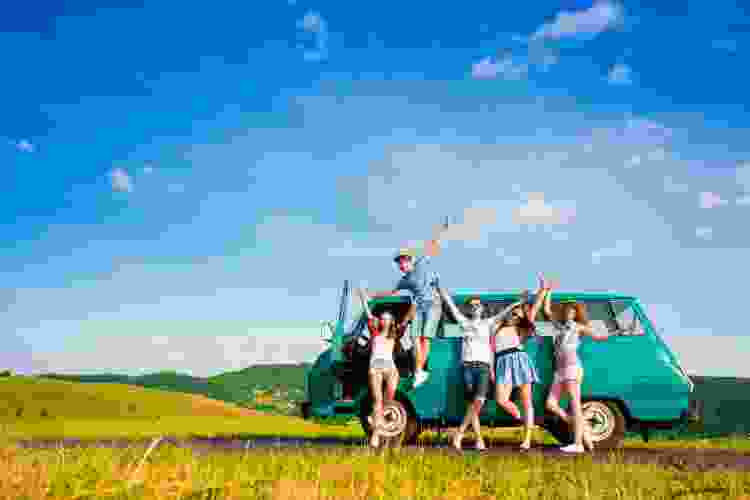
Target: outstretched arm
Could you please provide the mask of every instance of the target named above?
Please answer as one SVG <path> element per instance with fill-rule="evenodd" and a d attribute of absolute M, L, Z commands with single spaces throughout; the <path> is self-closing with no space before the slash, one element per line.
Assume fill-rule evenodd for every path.
<path fill-rule="evenodd" d="M 459 311 L 452 299 L 445 291 L 443 288 L 438 288 L 439 293 L 445 302 L 448 306 L 451 312 L 455 318 L 459 323 L 467 321 L 466 317 Z"/>
<path fill-rule="evenodd" d="M 599 341 L 603 341 L 608 339 L 610 335 L 607 331 L 601 335 L 597 335 L 594 330 L 590 323 L 584 325 L 580 325 L 578 328 L 580 334 L 582 335 L 589 336 L 592 340 Z"/>
<path fill-rule="evenodd" d="M 368 303 L 370 299 L 369 298 L 365 290 L 360 288 L 358 291 L 363 308 L 369 320 L 370 319 L 374 319 L 374 316 L 371 311 Z"/>
<path fill-rule="evenodd" d="M 504 308 L 497 314 L 489 318 L 490 323 L 494 325 L 495 324 L 505 319 L 515 307 L 517 307 L 525 303 L 527 301 L 524 299 L 515 302 L 509 305 Z"/>

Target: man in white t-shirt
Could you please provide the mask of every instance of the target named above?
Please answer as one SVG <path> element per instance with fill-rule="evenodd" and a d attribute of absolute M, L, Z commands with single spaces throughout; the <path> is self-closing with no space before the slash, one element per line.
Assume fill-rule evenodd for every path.
<path fill-rule="evenodd" d="M 465 395 L 467 400 L 472 402 L 468 407 L 462 423 L 453 438 L 453 446 L 460 450 L 464 432 L 471 424 L 477 437 L 476 448 L 480 450 L 486 449 L 480 430 L 479 414 L 484 404 L 489 388 L 490 379 L 494 379 L 493 358 L 491 343 L 491 338 L 498 322 L 502 321 L 515 307 L 523 303 L 522 301 L 509 305 L 496 315 L 489 318 L 482 318 L 484 307 L 479 296 L 471 296 L 466 302 L 471 310 L 471 317 L 467 318 L 460 312 L 451 298 L 443 289 L 439 288 L 439 293 L 443 300 L 448 306 L 463 332 L 462 355 Z"/>

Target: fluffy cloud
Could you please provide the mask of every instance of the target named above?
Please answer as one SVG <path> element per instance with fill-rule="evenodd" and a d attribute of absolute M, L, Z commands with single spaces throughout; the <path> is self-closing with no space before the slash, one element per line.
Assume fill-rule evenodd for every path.
<path fill-rule="evenodd" d="M 546 23 L 539 27 L 532 35 L 532 40 L 549 39 L 559 39 L 568 37 L 583 36 L 593 37 L 605 31 L 615 28 L 623 22 L 625 13 L 622 6 L 610 1 L 598 1 L 588 9 L 573 11 L 562 11 L 557 14 L 552 22 Z"/>
<path fill-rule="evenodd" d="M 29 153 L 34 152 L 35 148 L 33 144 L 27 140 L 21 140 L 14 144 L 18 151 Z"/>
<path fill-rule="evenodd" d="M 679 183 L 674 180 L 672 176 L 664 176 L 664 191 L 668 193 L 687 193 L 689 189 L 688 185 L 683 183 Z"/>
<path fill-rule="evenodd" d="M 70 348 L 63 352 L 35 352 L 32 369 L 25 372 L 90 373 L 125 373 L 135 375 L 140 373 L 173 370 L 195 376 L 208 377 L 225 371 L 241 369 L 254 364 L 310 362 L 328 346 L 322 341 L 319 326 L 312 324 L 306 329 L 287 329 L 276 327 L 262 333 L 250 332 L 246 335 L 232 335 L 204 336 L 174 334 L 163 336 L 155 342 L 153 338 L 123 335 L 108 335 L 106 339 L 94 343 L 97 356 L 92 356 L 90 350 Z"/>
<path fill-rule="evenodd" d="M 133 188 L 133 184 L 131 178 L 125 170 L 121 168 L 114 168 L 109 174 L 112 190 L 119 192 L 132 192 Z"/>
<path fill-rule="evenodd" d="M 592 261 L 596 264 L 600 263 L 602 258 L 617 257 L 631 257 L 633 253 L 633 245 L 631 240 L 618 240 L 613 247 L 602 249 L 592 252 Z"/>
<path fill-rule="evenodd" d="M 314 49 L 305 49 L 303 53 L 305 60 L 310 61 L 320 61 L 327 58 L 328 52 L 328 33 L 327 22 L 318 12 L 308 11 L 303 18 L 297 22 L 298 29 L 312 36 Z"/>
<path fill-rule="evenodd" d="M 499 76 L 505 79 L 512 80 L 518 80 L 527 76 L 529 68 L 527 64 L 517 63 L 511 56 L 506 56 L 498 61 L 494 61 L 492 57 L 487 57 L 472 65 L 472 77 L 476 79 L 493 79 Z"/>
<path fill-rule="evenodd" d="M 737 184 L 742 187 L 743 191 L 750 194 L 750 162 L 743 162 L 738 165 L 735 172 L 735 176 Z"/>
<path fill-rule="evenodd" d="M 610 70 L 608 74 L 608 78 L 609 83 L 616 85 L 628 85 L 632 83 L 632 71 L 630 67 L 624 64 L 615 64 Z"/>
<path fill-rule="evenodd" d="M 575 217 L 575 209 L 559 209 L 551 206 L 545 203 L 543 193 L 530 193 L 526 203 L 514 211 L 513 218 L 516 223 L 522 225 L 549 225 L 566 224 L 572 222 Z"/>
<path fill-rule="evenodd" d="M 727 204 L 727 201 L 721 198 L 718 194 L 711 192 L 701 192 L 699 195 L 699 204 L 702 209 L 710 209 L 714 208 L 718 206 Z"/>
<path fill-rule="evenodd" d="M 713 233 L 713 232 L 712 228 L 706 227 L 699 227 L 697 228 L 696 229 L 696 236 L 699 238 L 703 239 L 708 240 L 712 239 Z"/>

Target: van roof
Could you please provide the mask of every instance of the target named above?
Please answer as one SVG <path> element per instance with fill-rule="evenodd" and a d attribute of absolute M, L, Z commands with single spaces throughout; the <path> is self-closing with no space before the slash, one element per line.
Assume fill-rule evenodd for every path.
<path fill-rule="evenodd" d="M 574 299 L 584 301 L 611 300 L 625 300 L 629 301 L 636 300 L 636 297 L 629 295 L 625 295 L 609 291 L 593 291 L 587 292 L 565 291 L 553 291 L 553 300 L 567 300 Z M 482 300 L 497 301 L 504 301 L 517 299 L 520 295 L 520 292 L 482 290 L 470 289 L 455 289 L 451 291 L 451 297 L 456 301 L 463 301 L 472 296 L 479 296 Z M 376 303 L 389 302 L 401 302 L 409 299 L 409 295 L 396 295 L 398 296 L 387 297 L 375 300 Z"/>

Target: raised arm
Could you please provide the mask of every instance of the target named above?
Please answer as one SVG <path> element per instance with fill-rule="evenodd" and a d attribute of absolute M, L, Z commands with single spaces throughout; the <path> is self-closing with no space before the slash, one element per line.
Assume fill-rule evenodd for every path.
<path fill-rule="evenodd" d="M 370 299 L 367 295 L 366 291 L 364 289 L 360 288 L 358 291 L 363 308 L 369 320 L 370 319 L 374 319 L 374 316 L 371 311 L 368 303 Z"/>
<path fill-rule="evenodd" d="M 514 308 L 524 304 L 526 301 L 525 299 L 521 299 L 509 305 L 504 308 L 497 314 L 489 318 L 489 320 L 493 325 L 503 320 L 507 317 Z"/>
<path fill-rule="evenodd" d="M 550 290 L 547 286 L 547 282 L 541 273 L 539 276 L 539 287 L 536 293 L 536 299 L 529 312 L 529 321 L 533 323 L 536 319 L 536 317 L 544 301 L 546 296 Z"/>
<path fill-rule="evenodd" d="M 394 290 L 389 290 L 376 292 L 370 291 L 366 291 L 367 295 L 369 295 L 370 299 L 377 299 L 396 295 L 400 294 L 398 289 L 392 289 Z"/>
<path fill-rule="evenodd" d="M 444 301 L 448 306 L 451 312 L 459 324 L 461 322 L 467 321 L 467 318 L 459 311 L 451 297 L 446 292 L 443 288 L 438 288 L 438 291 Z"/>
<path fill-rule="evenodd" d="M 543 303 L 544 303 L 544 312 L 550 322 L 556 320 L 553 316 L 551 306 L 551 302 L 552 290 L 548 288 L 548 290 L 545 295 Z"/>

